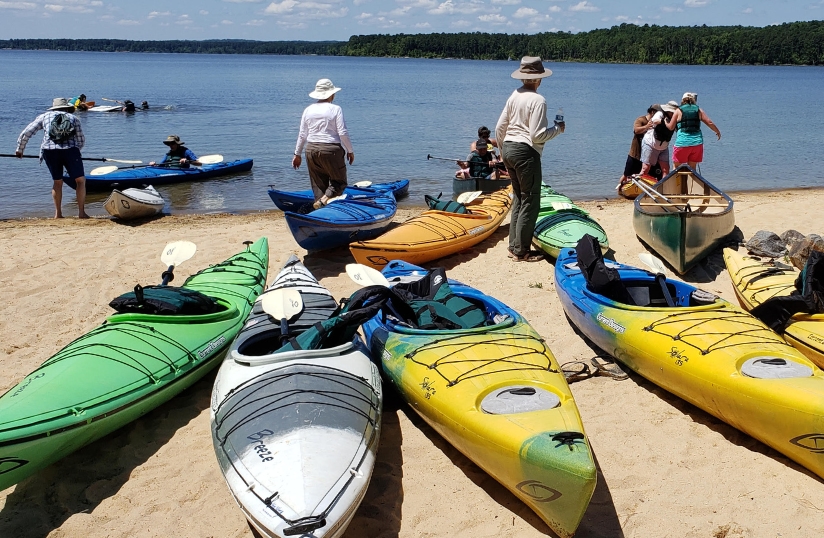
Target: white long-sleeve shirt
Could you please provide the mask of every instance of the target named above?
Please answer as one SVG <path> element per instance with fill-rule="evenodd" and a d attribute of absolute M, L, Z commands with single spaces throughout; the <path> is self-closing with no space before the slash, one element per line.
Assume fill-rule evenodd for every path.
<path fill-rule="evenodd" d="M 341 107 L 329 102 L 318 102 L 310 105 L 304 110 L 301 120 L 299 134 L 296 145 L 295 154 L 300 155 L 307 143 L 322 143 L 341 144 L 348 153 L 354 153 Z"/>
<path fill-rule="evenodd" d="M 508 99 L 496 126 L 496 137 L 499 142 L 519 142 L 528 144 L 541 154 L 545 143 L 559 134 L 561 130 L 555 125 L 548 128 L 546 100 L 538 93 L 521 87 L 514 91 Z"/>

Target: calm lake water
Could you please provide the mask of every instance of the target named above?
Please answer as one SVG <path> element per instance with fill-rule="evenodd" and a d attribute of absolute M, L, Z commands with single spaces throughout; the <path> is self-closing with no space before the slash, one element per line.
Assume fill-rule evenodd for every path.
<path fill-rule="evenodd" d="M 255 162 L 252 172 L 227 178 L 158 188 L 167 201 L 167 213 L 246 212 L 275 208 L 265 192 L 270 183 L 284 189 L 309 188 L 307 168 L 293 171 L 290 164 L 300 116 L 317 79 L 327 77 L 342 88 L 335 101 L 343 107 L 357 157 L 348 179 L 380 181 L 407 177 L 413 181 L 409 196 L 401 205 L 422 205 L 424 194 L 450 193 L 454 164 L 426 160 L 427 155 L 463 159 L 481 124 L 493 129 L 504 103 L 518 83 L 508 76 L 517 66 L 516 62 L 366 58 L 92 53 L 1 50 L 0 55 L 0 153 L 13 153 L 19 132 L 57 97 L 83 94 L 103 105 L 102 98 L 150 102 L 152 110 L 130 114 L 81 113 L 88 157 L 158 160 L 166 150 L 161 140 L 175 132 L 199 155 L 221 153 L 228 160 L 251 157 Z M 707 179 L 726 191 L 824 186 L 824 173 L 821 162 L 824 68 L 788 67 L 547 64 L 555 73 L 540 87 L 552 115 L 558 106 L 564 107 L 567 132 L 546 145 L 543 162 L 545 181 L 575 199 L 612 197 L 626 158 L 634 119 L 652 103 L 678 99 L 686 91 L 698 92 L 701 105 L 723 132 L 720 143 L 709 132 L 701 171 Z M 52 215 L 49 172 L 34 159 L 1 158 L 0 167 L 4 189 L 0 204 L 0 219 Z M 88 213 L 103 215 L 105 193 L 89 194 Z M 66 189 L 63 208 L 67 215 L 75 214 L 73 194 Z M 31 140 L 26 153 L 38 152 L 41 133 Z M 105 163 L 86 162 L 86 171 Z"/>

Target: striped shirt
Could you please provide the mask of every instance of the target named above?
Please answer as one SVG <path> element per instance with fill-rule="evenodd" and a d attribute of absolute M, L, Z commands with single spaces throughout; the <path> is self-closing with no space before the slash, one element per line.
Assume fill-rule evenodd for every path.
<path fill-rule="evenodd" d="M 75 116 L 66 112 L 54 111 L 47 111 L 39 116 L 25 128 L 18 138 L 17 145 L 17 151 L 23 152 L 30 138 L 38 131 L 42 129 L 45 131 L 43 140 L 40 147 L 42 156 L 42 150 L 62 149 L 77 148 L 82 150 L 85 143 L 85 138 L 82 131 L 80 120 Z M 60 113 L 67 114 L 74 125 L 75 129 L 74 136 L 67 140 L 59 143 L 54 141 L 49 138 L 49 127 L 54 118 Z"/>

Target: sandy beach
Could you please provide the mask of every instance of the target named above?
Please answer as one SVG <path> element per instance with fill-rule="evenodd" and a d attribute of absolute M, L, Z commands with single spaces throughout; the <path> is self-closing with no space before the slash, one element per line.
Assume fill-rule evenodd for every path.
<path fill-rule="evenodd" d="M 578 537 L 739 538 L 819 536 L 824 528 L 824 482 L 779 453 L 632 373 L 626 381 L 597 377 L 571 384 L 599 469 L 596 492 L 578 532 Z M 197 243 L 198 253 L 176 270 L 176 283 L 209 264 L 217 263 L 240 249 L 242 242 L 268 236 L 270 244 L 269 282 L 290 254 L 295 252 L 337 298 L 350 295 L 357 287 L 345 276 L 344 265 L 352 261 L 346 248 L 308 255 L 292 239 L 279 212 L 246 215 L 170 216 L 132 226 L 107 219 L 13 220 L 0 222 L 0 351 L 0 391 L 5 392 L 60 348 L 101 323 L 111 312 L 108 301 L 139 284 L 157 283 L 164 268 L 158 257 L 165 243 L 183 238 Z M 184 393 L 122 429 L 78 451 L 0 495 L 0 537 L 252 537 L 220 474 L 212 446 L 209 423 L 209 401 L 214 371 Z M 345 537 L 528 537 L 553 536 L 536 514 L 431 430 L 397 395 L 387 391 L 378 459 L 370 488 Z M 491 238 L 474 249 L 430 264 L 445 267 L 450 275 L 508 303 L 526 317 L 547 342 L 561 364 L 595 357 L 595 353 L 570 327 L 557 298 L 551 262 L 516 263 L 506 258 L 507 221 Z M 824 190 L 800 190 L 771 193 L 733 193 L 738 226 L 746 239 L 762 228 L 779 233 L 791 228 L 806 234 L 824 231 Z M 616 260 L 638 265 L 637 255 L 645 250 L 632 231 L 632 203 L 613 199 L 580 203 L 606 228 Z M 707 290 L 735 302 L 735 295 L 719 253 L 687 278 Z M 401 221 L 420 211 L 404 208 L 395 219 Z"/>

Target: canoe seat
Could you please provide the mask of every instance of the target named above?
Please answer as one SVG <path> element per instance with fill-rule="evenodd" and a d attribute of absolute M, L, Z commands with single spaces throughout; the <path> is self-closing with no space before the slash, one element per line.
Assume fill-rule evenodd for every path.
<path fill-rule="evenodd" d="M 650 280 L 628 281 L 624 280 L 623 283 L 627 293 L 633 302 L 622 301 L 619 297 L 608 297 L 616 301 L 631 304 L 637 306 L 664 307 L 668 306 L 666 298 L 662 289 L 657 281 Z M 672 298 L 676 296 L 676 287 L 670 283 L 666 284 Z"/>

